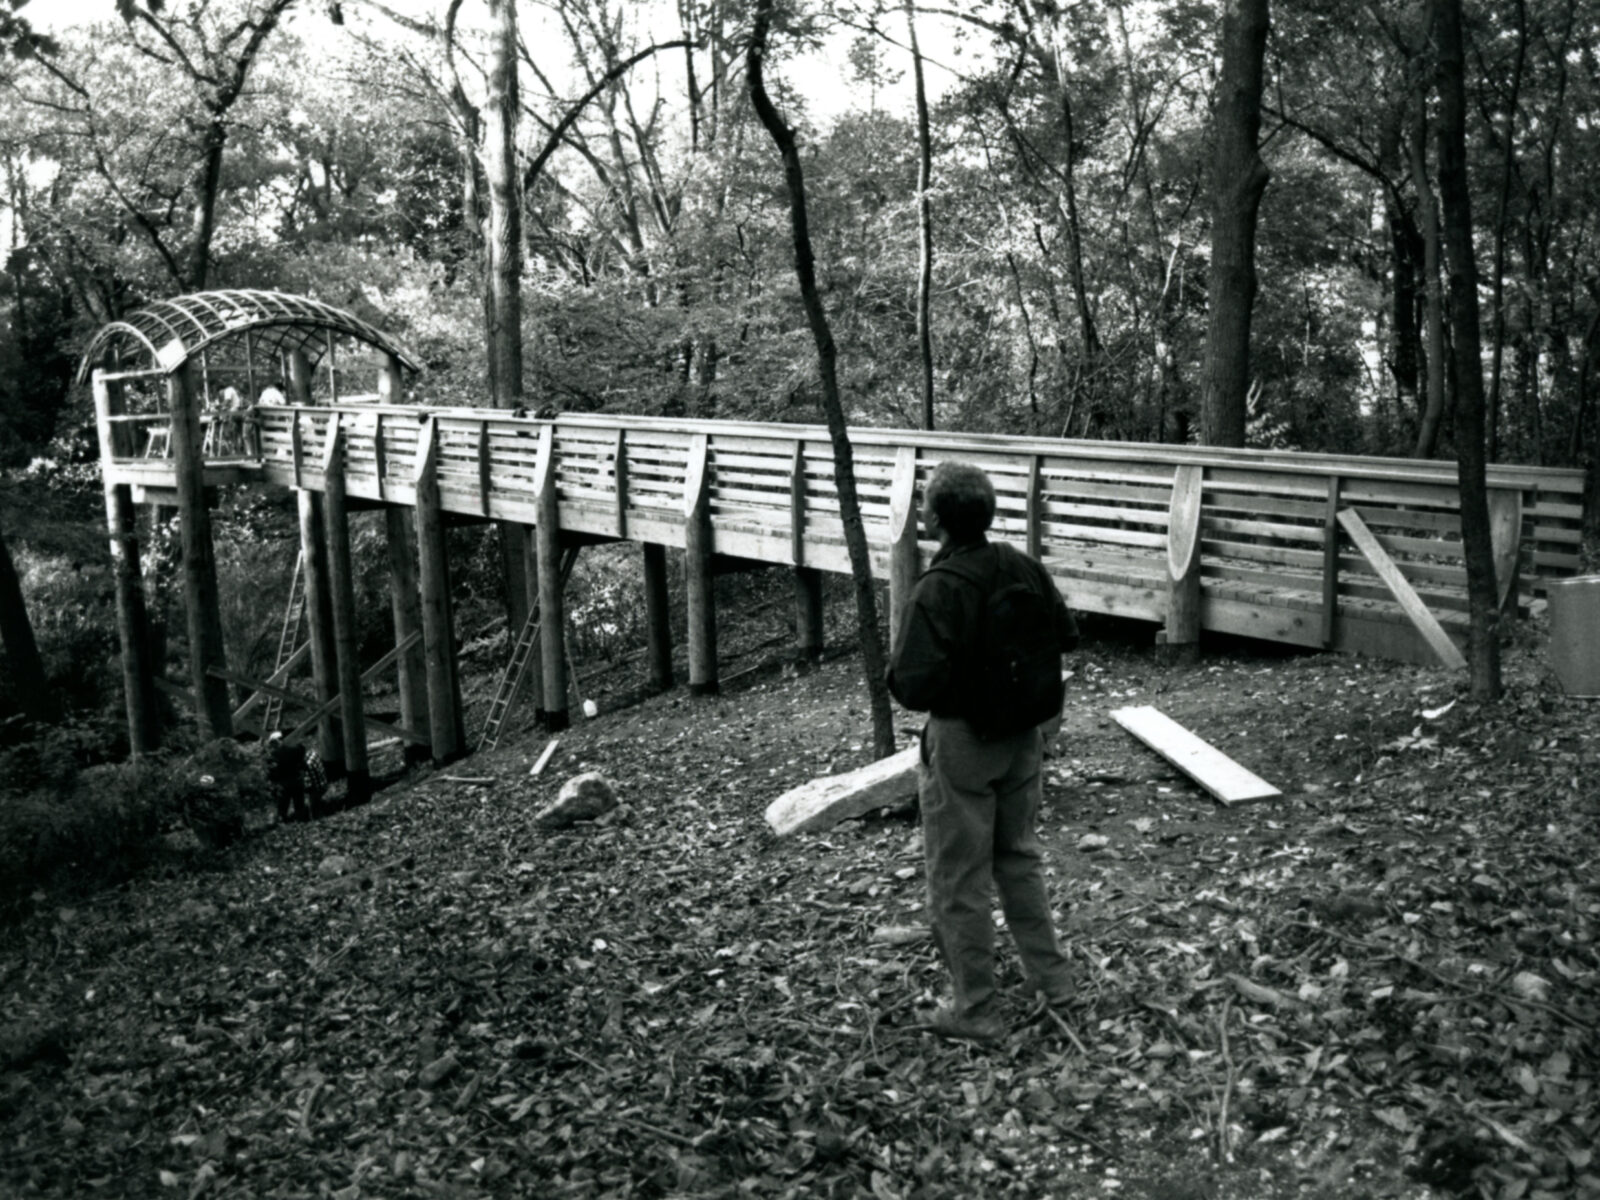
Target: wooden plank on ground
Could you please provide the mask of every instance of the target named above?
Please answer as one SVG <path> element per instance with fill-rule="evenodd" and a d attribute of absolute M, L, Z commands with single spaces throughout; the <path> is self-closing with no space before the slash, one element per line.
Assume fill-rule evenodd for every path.
<path fill-rule="evenodd" d="M 1338 520 L 1376 572 L 1388 587 L 1403 610 L 1445 667 L 1458 670 L 1467 667 L 1465 658 L 1438 621 L 1428 609 L 1359 515 L 1349 508 L 1338 512 Z"/>
<path fill-rule="evenodd" d="M 551 738 L 529 772 L 530 777 L 536 777 L 540 775 L 551 758 L 559 743 L 560 738 Z"/>
<path fill-rule="evenodd" d="M 921 747 L 914 745 L 898 753 L 851 772 L 812 780 L 781 795 L 768 806 L 764 817 L 779 837 L 799 832 L 814 832 L 915 794 Z"/>
<path fill-rule="evenodd" d="M 1138 706 L 1116 709 L 1110 714 L 1118 724 L 1192 778 L 1221 803 L 1226 805 L 1281 796 L 1281 791 L 1257 776 L 1152 706 Z"/>

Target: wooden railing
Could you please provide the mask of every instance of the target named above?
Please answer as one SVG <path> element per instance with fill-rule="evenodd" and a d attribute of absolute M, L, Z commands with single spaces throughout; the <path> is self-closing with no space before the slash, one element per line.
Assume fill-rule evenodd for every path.
<path fill-rule="evenodd" d="M 1200 627 L 1310 646 L 1331 646 L 1420 661 L 1435 661 L 1380 567 L 1343 532 L 1339 512 L 1353 511 L 1434 616 L 1459 638 L 1467 605 L 1454 463 L 1258 451 L 852 429 L 857 482 L 876 573 L 889 579 L 896 564 L 925 564 L 935 547 L 916 526 L 921 489 L 936 463 L 953 457 L 982 466 L 995 481 L 999 503 L 994 532 L 1042 558 L 1075 608 L 1170 622 L 1184 564 L 1168 562 L 1173 547 L 1198 543 L 1198 618 Z M 268 481 L 320 491 L 329 423 L 337 415 L 344 433 L 346 485 L 351 499 L 414 504 L 421 447 L 430 438 L 444 510 L 479 517 L 536 523 L 542 444 L 552 455 L 559 525 L 574 534 L 684 546 L 686 514 L 704 486 L 715 553 L 839 572 L 848 570 L 831 444 L 821 427 L 570 415 L 551 421 L 515 418 L 501 410 L 363 406 L 259 408 L 260 474 Z M 1542 579 L 1578 570 L 1581 473 L 1500 465 L 1488 470 L 1497 569 L 1506 593 L 1530 594 Z M 1199 505 L 1179 502 L 1186 486 L 1199 488 Z"/>

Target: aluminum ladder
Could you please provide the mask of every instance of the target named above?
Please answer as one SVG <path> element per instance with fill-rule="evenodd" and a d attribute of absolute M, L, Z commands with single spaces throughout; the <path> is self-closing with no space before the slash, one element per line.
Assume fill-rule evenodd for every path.
<path fill-rule="evenodd" d="M 302 551 L 297 555 L 282 624 L 273 677 L 282 672 L 298 645 L 300 628 L 304 619 L 306 603 L 306 590 L 303 569 L 304 556 Z M 263 736 L 279 728 L 284 704 L 282 697 L 269 695 L 265 703 L 262 727 Z"/>
<path fill-rule="evenodd" d="M 479 751 L 495 748 L 511 712 L 539 637 L 541 622 L 539 606 L 536 599 L 530 607 L 528 617 L 517 639 L 490 706 L 477 748 Z M 574 545 L 565 550 L 560 566 L 560 582 L 565 586 L 580 548 Z"/>

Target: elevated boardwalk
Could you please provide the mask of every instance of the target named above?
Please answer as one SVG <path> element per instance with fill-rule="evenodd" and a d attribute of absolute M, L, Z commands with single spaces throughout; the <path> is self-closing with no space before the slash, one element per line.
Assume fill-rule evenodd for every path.
<path fill-rule="evenodd" d="M 1342 533 L 1336 514 L 1353 509 L 1449 635 L 1464 642 L 1467 606 L 1454 464 L 1439 462 L 856 428 L 850 434 L 875 574 L 890 580 L 896 545 L 924 565 L 937 545 L 914 529 L 922 484 L 938 461 L 955 458 L 980 464 L 995 479 L 1000 507 L 994 533 L 1040 556 L 1074 608 L 1167 623 L 1172 615 L 1172 531 L 1198 541 L 1200 629 L 1431 664 L 1439 659 L 1378 570 Z M 415 505 L 419 477 L 433 471 L 443 510 L 461 517 L 539 524 L 541 488 L 553 486 L 560 531 L 586 541 L 631 541 L 683 548 L 697 488 L 705 490 L 712 553 L 756 562 L 849 572 L 828 436 L 822 427 L 601 416 L 518 418 L 496 409 L 436 409 L 360 403 L 331 406 L 266 406 L 258 409 L 260 455 L 207 459 L 206 483 L 266 483 L 323 492 L 330 431 L 340 430 L 345 487 L 352 504 Z M 1489 472 L 1497 567 L 1506 598 L 1528 599 L 1543 580 L 1578 570 L 1581 472 L 1496 465 Z M 107 463 L 109 481 L 133 485 L 136 499 L 163 499 L 173 486 L 171 460 L 125 454 Z M 1186 476 L 1199 484 L 1199 504 L 1174 504 Z"/>
<path fill-rule="evenodd" d="M 137 502 L 172 504 L 179 510 L 190 701 L 206 736 L 226 737 L 263 697 L 298 709 L 290 740 L 314 728 L 322 755 L 363 796 L 368 785 L 367 729 L 379 727 L 440 762 L 466 752 L 445 525 L 497 521 L 513 591 L 528 601 L 511 663 L 536 669 L 542 718 L 554 730 L 568 721 L 563 582 L 578 547 L 603 542 L 641 543 L 648 682 L 658 688 L 674 682 L 666 548 L 683 550 L 690 690 L 718 689 L 714 574 L 720 567 L 777 566 L 793 573 L 798 653 L 821 652 L 823 573 L 849 571 L 831 442 L 821 427 L 572 415 L 540 420 L 497 409 L 436 409 L 403 404 L 405 374 L 418 368 L 401 347 L 356 317 L 303 296 L 227 290 L 163 300 L 102 329 L 84 353 L 79 377 L 94 387 L 131 746 L 139 754 L 161 743 L 157 681 L 173 689 L 152 649 L 137 542 Z M 985 467 L 996 483 L 1000 506 L 993 533 L 1040 557 L 1074 608 L 1159 622 L 1168 643 L 1193 644 L 1206 630 L 1458 667 L 1468 614 L 1455 466 L 1451 463 L 866 429 L 850 433 L 873 572 L 888 581 L 892 624 L 936 546 L 919 527 L 920 493 L 937 463 L 956 458 Z M 211 488 L 227 484 L 295 488 L 304 603 L 291 586 L 273 675 L 255 680 L 227 666 L 209 510 Z M 1513 610 L 1547 580 L 1579 569 L 1580 472 L 1490 467 L 1490 514 L 1502 606 Z M 362 662 L 353 576 L 351 512 L 382 508 L 394 629 L 393 649 L 374 663 Z M 365 713 L 361 692 L 377 671 L 395 671 L 400 723 L 381 725 Z M 509 673 L 491 710 L 503 718 L 520 682 Z M 314 692 L 296 691 L 298 664 L 308 664 Z M 376 393 L 352 395 L 352 383 L 376 377 Z M 235 708 L 230 686 L 254 693 Z"/>

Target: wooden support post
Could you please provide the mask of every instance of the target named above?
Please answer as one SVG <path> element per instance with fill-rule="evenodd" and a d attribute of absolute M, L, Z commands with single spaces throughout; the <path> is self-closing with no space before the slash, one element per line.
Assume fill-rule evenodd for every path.
<path fill-rule="evenodd" d="M 1496 488 L 1488 491 L 1491 535 L 1500 612 L 1516 616 L 1519 588 L 1522 511 L 1522 495 L 1520 489 Z"/>
<path fill-rule="evenodd" d="M 1196 646 L 1200 637 L 1201 565 L 1201 547 L 1200 528 L 1203 491 L 1203 466 L 1183 463 L 1175 468 L 1169 515 L 1167 567 L 1168 571 L 1168 610 L 1164 637 L 1168 646 Z"/>
<path fill-rule="evenodd" d="M 536 527 L 521 524 L 520 547 L 523 603 L 530 610 L 538 608 L 540 592 L 540 578 Z M 523 689 L 531 689 L 535 704 L 535 719 L 542 728 L 546 722 L 543 708 L 541 639 L 536 637 L 529 651 L 529 659 L 524 671 Z M 525 612 L 523 624 L 528 620 Z"/>
<path fill-rule="evenodd" d="M 612 456 L 612 464 L 615 506 L 616 537 L 621 538 L 627 537 L 628 480 L 626 436 L 624 428 L 616 430 Z"/>
<path fill-rule="evenodd" d="M 323 461 L 325 526 L 339 694 L 348 805 L 361 805 L 371 798 L 371 785 L 362 697 L 361 671 L 346 490 L 346 435 L 338 412 L 331 414 L 327 429 Z"/>
<path fill-rule="evenodd" d="M 422 630 L 414 526 L 409 509 L 397 505 L 385 509 L 386 532 L 395 645 L 400 646 Z M 414 730 L 428 729 L 427 681 L 424 646 L 419 636 L 397 659 L 397 687 L 402 727 Z M 428 757 L 427 747 L 408 743 L 405 748 L 406 762 L 411 763 Z"/>
<path fill-rule="evenodd" d="M 1338 513 L 1338 520 L 1373 568 L 1389 589 L 1405 613 L 1444 666 L 1451 669 L 1464 669 L 1467 665 L 1464 657 L 1438 621 L 1427 608 L 1390 556 L 1354 510 L 1346 509 Z"/>
<path fill-rule="evenodd" d="M 288 383 L 289 399 L 291 403 L 301 405 L 311 405 L 312 373 L 309 363 L 302 349 L 293 349 L 288 354 Z"/>
<path fill-rule="evenodd" d="M 1324 647 L 1331 648 L 1335 638 L 1338 610 L 1339 571 L 1340 567 L 1338 512 L 1341 481 L 1337 473 L 1329 476 L 1327 484 L 1327 495 L 1324 513 L 1324 530 L 1321 639 Z"/>
<path fill-rule="evenodd" d="M 337 695 L 337 652 L 327 558 L 323 495 L 302 488 L 297 493 L 308 637 L 311 647 L 312 671 L 317 702 L 323 706 Z M 342 727 L 331 711 L 318 722 L 317 748 L 325 763 L 333 767 L 336 774 L 342 772 L 344 760 Z"/>
<path fill-rule="evenodd" d="M 824 623 L 823 574 L 820 569 L 801 567 L 794 568 L 796 615 L 797 655 L 802 661 L 812 661 L 820 658 L 824 648 Z"/>
<path fill-rule="evenodd" d="M 647 685 L 653 691 L 664 691 L 673 687 L 672 643 L 669 613 L 669 598 L 666 547 L 657 543 L 645 542 L 643 546 L 643 574 L 647 645 Z"/>
<path fill-rule="evenodd" d="M 1040 455 L 1029 455 L 1029 471 L 1026 485 L 1025 506 L 1026 539 L 1025 548 L 1028 555 L 1039 561 L 1043 556 L 1043 498 L 1042 461 Z"/>
<path fill-rule="evenodd" d="M 107 483 L 104 490 L 112 564 L 123 681 L 131 754 L 136 758 L 160 748 L 159 708 L 156 701 L 151 647 L 142 578 L 135 506 L 129 485 Z M 98 369 L 92 379 L 104 479 L 109 477 L 109 469 L 117 448 L 116 427 L 109 419 L 124 411 L 121 383 L 106 381 Z"/>
<path fill-rule="evenodd" d="M 919 524 L 915 504 L 917 452 L 914 446 L 901 446 L 898 451 L 890 486 L 888 535 L 890 562 L 890 635 L 892 640 L 899 629 L 903 615 L 920 573 L 920 557 L 917 538 Z"/>
<path fill-rule="evenodd" d="M 548 731 L 559 732 L 567 728 L 570 722 L 567 688 L 563 586 L 560 568 L 561 538 L 554 424 L 547 422 L 541 427 L 534 481 L 537 509 L 536 537 L 539 583 L 540 631 L 544 721 Z"/>
<path fill-rule="evenodd" d="M 226 668 L 210 517 L 204 493 L 204 464 L 199 414 L 188 363 L 167 376 L 175 486 L 179 508 L 191 681 L 202 734 L 209 739 L 232 737 L 231 705 L 226 682 L 209 674 L 210 667 Z"/>
<path fill-rule="evenodd" d="M 717 655 L 717 637 L 712 564 L 712 537 L 709 508 L 708 436 L 698 432 L 691 440 L 687 461 L 683 506 L 687 585 L 689 679 L 691 695 L 715 694 L 719 689 Z"/>
<path fill-rule="evenodd" d="M 791 562 L 796 568 L 804 566 L 805 504 L 806 487 L 803 443 L 797 440 L 794 445 L 790 470 Z"/>
<path fill-rule="evenodd" d="M 442 502 L 437 480 L 438 420 L 429 416 L 420 430 L 414 478 L 420 595 L 431 756 L 438 763 L 450 762 L 464 753 L 466 744 L 461 711 Z"/>

